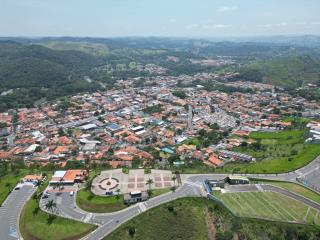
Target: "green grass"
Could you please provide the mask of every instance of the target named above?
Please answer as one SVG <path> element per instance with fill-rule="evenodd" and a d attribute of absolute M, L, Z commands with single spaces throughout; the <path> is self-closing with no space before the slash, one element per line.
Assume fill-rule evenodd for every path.
<path fill-rule="evenodd" d="M 270 219 L 268 220 L 295 222 L 313 224 L 320 224 L 319 218 L 319 214 L 316 210 L 290 198 L 277 193 L 271 192 L 245 192 L 241 193 L 231 193 L 219 194 L 218 197 L 237 215 L 241 217 L 257 218 Z"/>
<path fill-rule="evenodd" d="M 178 239 L 183 240 L 208 240 L 208 232 L 205 219 L 204 206 L 203 199 L 185 198 L 186 199 L 181 199 L 159 206 L 141 214 L 128 222 L 122 225 L 115 231 L 105 238 L 103 240 L 125 240 L 129 239 L 150 240 Z M 128 233 L 129 227 L 135 229 L 135 233 L 132 238 Z"/>
<path fill-rule="evenodd" d="M 287 157 L 280 157 L 262 160 L 258 161 L 254 163 L 233 163 L 227 164 L 222 168 L 216 170 L 219 172 L 227 172 L 250 173 L 281 173 L 293 171 L 302 167 L 306 165 L 315 159 L 320 153 L 320 148 L 318 144 L 305 144 L 301 151 L 297 155 L 293 155 L 291 160 Z"/>
<path fill-rule="evenodd" d="M 263 183 L 272 185 L 280 187 L 303 196 L 311 200 L 320 204 L 320 195 L 317 193 L 313 191 L 298 184 L 287 182 L 269 181 L 260 181 L 259 179 L 258 183 Z"/>
<path fill-rule="evenodd" d="M 152 189 L 151 197 L 155 197 L 169 192 L 171 191 L 171 188 L 162 188 L 160 189 Z"/>
<path fill-rule="evenodd" d="M 77 192 L 76 201 L 77 205 L 82 209 L 89 212 L 102 213 L 119 211 L 127 207 L 128 206 L 123 203 L 123 195 L 115 196 L 100 196 L 93 194 L 90 190 L 82 189 L 81 190 Z"/>
<path fill-rule="evenodd" d="M 119 197 L 115 196 L 99 196 L 94 194 L 90 191 L 85 189 L 81 189 L 81 190 L 77 192 L 76 202 L 79 207 L 84 210 L 90 212 L 98 213 L 102 213 L 113 212 L 121 210 L 127 207 L 128 206 L 124 204 L 123 195 L 119 195 Z M 151 197 L 155 197 L 160 195 L 171 191 L 171 189 L 169 188 L 164 188 L 162 189 L 154 189 L 153 188 Z"/>
<path fill-rule="evenodd" d="M 18 175 L 9 175 L 5 176 L 0 179 L 0 207 L 2 204 L 10 193 L 17 183 L 18 183 L 22 176 L 20 174 Z"/>
<path fill-rule="evenodd" d="M 108 53 L 108 49 L 106 45 L 102 44 L 95 43 L 81 42 L 66 42 L 53 41 L 42 44 L 46 47 L 57 50 L 66 51 L 79 51 L 96 56 L 106 56 Z"/>
<path fill-rule="evenodd" d="M 299 143 L 304 141 L 304 137 L 307 131 L 308 130 L 304 129 L 302 130 L 291 130 L 275 132 L 252 132 L 250 135 L 251 138 L 258 140 L 270 140 L 270 139 L 275 140 L 277 140 L 271 143 L 284 144 L 290 144 Z"/>
<path fill-rule="evenodd" d="M 35 240 L 33 239 L 42 240 L 70 240 L 79 239 L 95 229 L 96 227 L 92 225 L 79 222 L 59 217 L 50 217 L 50 215 L 46 213 L 41 211 L 38 206 L 38 202 L 32 198 L 26 204 L 20 216 L 20 220 L 19 224 L 22 235 L 25 240 Z"/>

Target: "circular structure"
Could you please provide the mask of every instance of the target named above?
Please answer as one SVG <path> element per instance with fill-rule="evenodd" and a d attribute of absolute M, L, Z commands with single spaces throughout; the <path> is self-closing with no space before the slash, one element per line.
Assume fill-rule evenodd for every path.
<path fill-rule="evenodd" d="M 106 178 L 104 179 L 103 179 L 99 181 L 99 185 L 98 185 L 100 189 L 108 191 L 115 189 L 119 184 L 119 180 L 115 178 Z"/>

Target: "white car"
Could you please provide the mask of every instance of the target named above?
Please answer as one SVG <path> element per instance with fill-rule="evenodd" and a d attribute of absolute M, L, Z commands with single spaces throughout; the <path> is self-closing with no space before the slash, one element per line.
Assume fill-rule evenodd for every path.
<path fill-rule="evenodd" d="M 73 196 L 74 195 L 74 191 L 71 191 L 70 194 L 70 196 Z"/>

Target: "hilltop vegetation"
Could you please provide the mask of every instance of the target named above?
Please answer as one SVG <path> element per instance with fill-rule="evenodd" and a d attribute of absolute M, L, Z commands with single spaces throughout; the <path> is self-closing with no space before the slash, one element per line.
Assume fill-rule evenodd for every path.
<path fill-rule="evenodd" d="M 320 59 L 314 57 L 308 56 L 290 56 L 292 57 L 281 58 L 265 61 L 261 61 L 247 65 L 240 72 L 239 78 L 245 80 L 258 82 L 269 83 L 278 86 L 289 88 L 299 87 L 304 85 L 307 83 L 320 83 Z"/>
<path fill-rule="evenodd" d="M 290 44 L 277 44 L 257 42 L 216 42 L 208 40 L 157 38 L 115 38 L 111 39 L 91 38 L 38 38 L 34 39 L 14 38 L 0 38 L 0 111 L 10 108 L 30 107 L 40 100 L 50 100 L 59 97 L 77 93 L 91 91 L 113 87 L 117 80 L 138 77 L 152 77 L 160 75 L 178 76 L 183 74 L 194 75 L 198 73 L 208 72 L 239 71 L 238 64 L 245 67 L 240 68 L 240 80 L 246 80 L 270 83 L 286 87 L 297 87 L 309 82 L 319 82 L 320 68 L 319 60 L 320 52 L 318 47 L 309 45 L 303 47 Z M 207 66 L 192 62 L 192 60 L 216 59 L 222 56 L 235 60 L 237 64 L 226 66 Z M 148 64 L 153 64 L 166 70 L 162 73 L 149 71 L 144 68 Z M 319 97 L 319 92 L 315 91 L 312 95 L 312 99 Z M 143 86 L 145 79 L 141 79 L 140 85 Z M 216 88 L 226 88 L 216 84 Z M 227 89 L 234 91 L 238 89 Z"/>
<path fill-rule="evenodd" d="M 108 49 L 106 45 L 102 44 L 95 43 L 81 42 L 77 42 L 65 41 L 67 42 L 59 41 L 50 41 L 48 42 L 44 42 L 42 45 L 51 49 L 57 50 L 68 51 L 78 51 L 96 56 L 106 56 L 108 53 Z"/>

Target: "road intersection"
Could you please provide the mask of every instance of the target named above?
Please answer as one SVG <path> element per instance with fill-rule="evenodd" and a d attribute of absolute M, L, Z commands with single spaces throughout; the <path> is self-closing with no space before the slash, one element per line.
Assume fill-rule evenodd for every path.
<path fill-rule="evenodd" d="M 133 205 L 117 212 L 109 213 L 90 213 L 82 210 L 76 204 L 76 194 L 71 196 L 67 191 L 50 194 L 49 198 L 40 200 L 40 207 L 42 210 L 59 216 L 97 225 L 99 227 L 94 231 L 81 239 L 86 240 L 94 240 L 101 239 L 109 234 L 122 224 L 136 216 L 152 208 L 179 198 L 188 197 L 205 197 L 206 193 L 202 183 L 206 179 L 214 179 L 218 180 L 223 179 L 230 174 L 181 174 L 182 184 L 174 191 L 152 198 L 147 201 Z M 7 224 L 5 220 L 1 225 L 0 234 L 0 239 L 7 240 L 20 239 L 18 228 L 18 221 L 20 213 L 24 204 L 32 195 L 37 189 L 31 186 L 24 186 L 19 190 L 12 192 L 4 204 L 0 209 L 0 219 L 11 219 Z M 299 177 L 307 175 L 311 171 L 319 167 L 320 163 L 320 156 L 306 166 L 290 173 L 276 174 L 238 174 L 252 178 L 285 181 L 300 183 L 296 181 Z M 320 205 L 308 199 L 281 188 L 268 185 L 259 185 L 259 187 L 255 187 L 256 191 L 274 191 L 292 198 L 316 209 L 320 210 Z M 56 203 L 57 207 L 51 212 L 45 208 L 46 202 L 52 200 Z M 246 191 L 251 186 L 243 186 L 242 190 L 239 187 L 238 191 Z M 233 190 L 237 191 L 235 187 Z"/>

